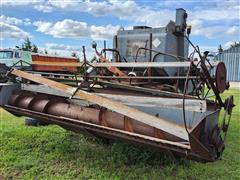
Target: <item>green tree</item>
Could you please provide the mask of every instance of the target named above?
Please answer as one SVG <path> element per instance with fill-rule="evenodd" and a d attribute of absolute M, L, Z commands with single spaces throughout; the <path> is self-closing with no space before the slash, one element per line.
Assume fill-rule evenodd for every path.
<path fill-rule="evenodd" d="M 236 42 L 236 40 L 233 44 L 233 47 L 239 47 L 240 46 L 240 42 Z"/>
<path fill-rule="evenodd" d="M 27 51 L 31 51 L 32 47 L 32 44 L 29 38 L 27 37 L 24 41 L 22 45 L 22 50 Z"/>
<path fill-rule="evenodd" d="M 29 38 L 28 36 L 24 41 L 22 45 L 22 50 L 26 51 L 35 52 L 33 53 L 38 53 L 38 48 L 34 43 L 33 45 Z"/>
<path fill-rule="evenodd" d="M 223 49 L 220 43 L 218 50 L 219 53 L 222 53 L 223 51 Z"/>
<path fill-rule="evenodd" d="M 31 50 L 31 51 L 35 53 L 38 53 L 38 48 L 34 43 Z"/>

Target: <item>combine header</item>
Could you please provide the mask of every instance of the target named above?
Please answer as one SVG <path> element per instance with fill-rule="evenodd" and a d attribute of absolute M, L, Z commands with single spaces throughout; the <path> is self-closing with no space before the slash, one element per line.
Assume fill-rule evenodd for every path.
<path fill-rule="evenodd" d="M 113 41 L 114 46 L 111 50 L 104 48 L 100 53 L 97 49 L 97 43 L 92 43 L 98 57 L 98 62 L 87 62 L 85 55 L 85 50 L 83 46 L 84 62 L 74 62 L 32 61 L 34 67 L 38 66 L 43 67 L 65 67 L 78 69 L 78 73 L 69 74 L 69 79 L 75 83 L 71 85 L 62 82 L 60 78 L 54 80 L 51 76 L 47 78 L 37 71 L 27 71 L 22 68 L 9 67 L 2 65 L 1 74 L 5 74 L 4 78 L 8 78 L 9 82 L 1 85 L 1 97 L 0 104 L 4 109 L 17 116 L 24 116 L 29 117 L 52 124 L 56 124 L 66 129 L 99 137 L 125 141 L 179 156 L 201 161 L 214 161 L 222 155 L 224 148 L 224 142 L 228 128 L 232 109 L 234 105 L 232 96 L 223 101 L 220 95 L 228 86 L 225 65 L 221 62 L 209 62 L 207 58 L 208 51 L 201 55 L 198 47 L 194 46 L 189 39 L 190 30 L 186 24 L 187 13 L 182 9 L 177 9 L 175 22 L 171 21 L 165 28 L 136 27 L 132 30 L 119 30 Z M 223 121 L 218 121 L 221 108 L 225 110 Z M 189 44 L 193 47 L 194 51 L 188 58 L 188 48 Z M 110 61 L 106 56 L 106 52 L 111 52 L 113 57 Z M 209 91 L 213 93 L 210 98 Z M 200 59 L 195 59 L 197 54 Z M 81 68 L 84 73 L 79 73 Z"/>

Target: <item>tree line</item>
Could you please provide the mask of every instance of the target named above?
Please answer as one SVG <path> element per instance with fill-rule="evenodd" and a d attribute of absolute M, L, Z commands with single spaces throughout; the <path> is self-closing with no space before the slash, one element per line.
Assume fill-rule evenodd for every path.
<path fill-rule="evenodd" d="M 32 43 L 29 38 L 28 36 L 21 45 L 21 50 L 26 51 L 27 51 L 35 53 L 41 53 L 39 50 L 39 49 L 36 44 Z M 77 53 L 76 52 L 72 52 L 71 56 L 73 57 L 77 57 Z M 48 54 L 48 52 L 45 48 L 43 54 Z M 55 54 L 57 55 L 56 52 Z"/>
<path fill-rule="evenodd" d="M 240 42 L 236 42 L 236 41 L 230 45 L 230 48 L 239 47 L 240 47 Z M 223 46 L 220 44 L 218 50 L 219 53 L 223 52 L 225 50 L 221 47 Z M 229 49 L 229 48 L 228 47 L 228 49 Z"/>
<path fill-rule="evenodd" d="M 39 50 L 36 44 L 33 44 L 28 37 L 24 40 L 24 41 L 21 46 L 21 49 L 25 51 L 29 51 L 35 53 L 39 53 Z M 240 46 L 240 42 L 235 42 L 231 44 L 230 47 L 231 48 L 238 47 Z M 221 43 L 218 48 L 218 52 L 220 53 L 224 51 L 224 48 L 223 50 Z M 77 53 L 76 52 L 72 52 L 71 56 L 73 57 L 77 57 Z M 44 53 L 44 54 L 48 54 L 48 52 L 45 48 Z"/>

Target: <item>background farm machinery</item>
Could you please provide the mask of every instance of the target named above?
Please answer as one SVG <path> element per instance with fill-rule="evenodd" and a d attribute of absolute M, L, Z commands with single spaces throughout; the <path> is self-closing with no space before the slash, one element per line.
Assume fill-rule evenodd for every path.
<path fill-rule="evenodd" d="M 25 69 L 21 66 L 16 68 L 17 63 L 13 66 L 2 65 L 1 71 L 2 76 L 8 79 L 8 83 L 1 84 L 1 107 L 17 116 L 26 116 L 45 122 L 59 125 L 66 129 L 91 135 L 130 142 L 168 153 L 196 160 L 213 161 L 220 158 L 225 147 L 224 142 L 228 128 L 232 109 L 234 105 L 232 96 L 223 101 L 220 95 L 228 87 L 225 64 L 218 62 L 209 62 L 207 58 L 208 51 L 201 54 L 199 48 L 194 46 L 188 38 L 191 30 L 186 24 L 187 13 L 182 9 L 177 9 L 175 22 L 171 21 L 165 28 L 152 28 L 144 26 L 135 27 L 131 30 L 120 29 L 113 40 L 113 49 L 104 48 L 99 53 L 96 42 L 92 44 L 98 58 L 96 62 L 87 61 L 84 46 L 83 51 L 84 56 L 83 61 L 79 62 L 74 60 L 52 60 L 49 56 L 44 62 L 42 58 L 34 59 L 31 63 L 31 69 Z M 221 108 L 225 110 L 222 122 L 218 121 Z M 188 47 L 189 43 L 195 51 L 188 57 Z M 112 56 L 110 61 L 105 52 L 111 52 Z M 209 99 L 210 93 L 216 98 Z M 83 73 L 79 73 L 79 69 L 83 69 Z M 198 61 L 195 56 L 199 56 Z"/>

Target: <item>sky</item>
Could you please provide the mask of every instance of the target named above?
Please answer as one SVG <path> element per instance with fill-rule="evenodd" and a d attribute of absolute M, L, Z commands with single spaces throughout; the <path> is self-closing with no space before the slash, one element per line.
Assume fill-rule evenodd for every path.
<path fill-rule="evenodd" d="M 29 37 L 32 42 L 38 46 L 40 50 L 46 49 L 51 53 L 56 53 L 67 56 L 74 52 L 81 54 L 82 45 L 86 46 L 87 54 L 89 56 L 93 54 L 93 50 L 90 45 L 93 40 L 97 42 L 100 49 L 103 45 L 103 40 L 107 40 L 107 47 L 112 48 L 112 39 L 121 26 L 128 29 L 136 25 L 145 25 L 153 27 L 165 27 L 169 21 L 175 19 L 175 10 L 178 8 L 184 8 L 188 14 L 187 24 L 192 26 L 192 31 L 190 39 L 203 50 L 217 51 L 219 45 L 221 44 L 223 48 L 228 48 L 230 44 L 236 41 L 240 41 L 240 0 L 144 0 L 98 0 L 100 1 L 92 0 L 0 0 L 1 5 L 0 28 L 0 38 L 1 48 L 13 48 L 16 46 L 20 46 L 25 38 Z"/>

